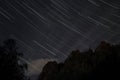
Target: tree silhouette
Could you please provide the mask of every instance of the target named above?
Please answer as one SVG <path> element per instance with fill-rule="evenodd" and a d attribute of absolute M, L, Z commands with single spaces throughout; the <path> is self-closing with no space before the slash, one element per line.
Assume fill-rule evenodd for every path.
<path fill-rule="evenodd" d="M 16 45 L 16 41 L 12 39 L 9 39 L 3 42 L 4 44 L 0 46 L 0 80 L 27 80 L 27 77 L 25 75 L 26 66 L 27 64 L 21 61 L 19 57 L 22 57 L 23 55 L 23 54 L 18 52 L 17 49 Z"/>

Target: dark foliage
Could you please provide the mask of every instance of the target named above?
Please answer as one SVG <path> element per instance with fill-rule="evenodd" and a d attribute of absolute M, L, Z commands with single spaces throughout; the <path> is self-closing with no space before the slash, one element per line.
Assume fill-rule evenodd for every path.
<path fill-rule="evenodd" d="M 119 75 L 120 71 L 120 45 L 110 45 L 110 44 L 103 41 L 102 41 L 100 45 L 93 51 L 90 48 L 89 50 L 85 52 L 81 52 L 78 50 L 72 52 L 65 61 L 64 63 L 59 63 L 59 64 L 56 62 L 48 62 L 43 69 L 43 70 L 39 77 L 39 80 L 100 80 L 107 79 L 105 80 L 113 79 L 111 80 L 120 79 Z"/>
<path fill-rule="evenodd" d="M 9 40 L 4 41 L 4 45 L 1 45 L 0 48 L 0 80 L 27 80 L 27 77 L 25 77 L 25 71 L 26 69 L 25 68 L 26 64 L 25 63 L 21 61 L 19 57 L 22 57 L 23 56 L 22 53 L 18 53 L 17 50 L 16 44 L 15 40 L 11 39 L 7 39 Z"/>

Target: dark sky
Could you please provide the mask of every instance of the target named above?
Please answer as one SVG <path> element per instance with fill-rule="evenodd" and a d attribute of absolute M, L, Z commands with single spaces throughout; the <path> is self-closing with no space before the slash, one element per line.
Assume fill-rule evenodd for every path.
<path fill-rule="evenodd" d="M 33 67 L 31 68 L 36 68 L 36 69 L 47 62 L 47 61 L 52 60 L 63 61 L 72 50 L 78 49 L 82 51 L 88 49 L 89 47 L 93 48 L 97 45 L 98 45 L 101 40 L 105 40 L 112 43 L 119 43 L 120 39 L 120 1 L 118 0 L 0 0 L 0 39 L 1 41 L 8 38 L 12 38 L 16 39 L 20 47 L 26 58 L 22 60 L 24 60 L 25 61 Z M 34 66 L 33 66 L 30 64 L 34 64 Z M 39 63 L 40 65 L 37 64 Z"/>

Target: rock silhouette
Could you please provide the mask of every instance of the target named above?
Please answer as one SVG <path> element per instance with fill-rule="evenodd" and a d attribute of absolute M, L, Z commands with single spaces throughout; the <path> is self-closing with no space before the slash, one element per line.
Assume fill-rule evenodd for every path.
<path fill-rule="evenodd" d="M 113 79 L 120 79 L 119 75 L 120 71 L 120 45 L 112 45 L 104 41 L 103 40 L 100 44 L 94 51 L 90 49 L 89 50 L 84 52 L 80 52 L 79 50 L 73 51 L 64 62 L 65 63 L 58 63 L 54 61 L 53 62 L 49 62 L 44 66 L 43 70 L 40 75 L 38 80 L 97 80 L 108 79 L 106 80 Z"/>

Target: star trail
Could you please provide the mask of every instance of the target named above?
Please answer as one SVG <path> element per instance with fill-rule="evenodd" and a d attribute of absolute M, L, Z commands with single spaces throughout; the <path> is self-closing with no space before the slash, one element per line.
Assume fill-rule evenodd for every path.
<path fill-rule="evenodd" d="M 78 49 L 82 51 L 86 50 L 90 47 L 95 48 L 101 40 L 105 40 L 110 42 L 113 43 L 119 43 L 120 37 L 120 4 L 119 0 L 67 0 L 0 0 L 0 31 L 1 41 L 8 38 L 12 38 L 15 39 L 26 57 L 20 59 L 24 60 L 27 63 L 31 65 L 35 70 L 38 69 L 38 66 L 33 66 L 29 60 L 34 61 L 42 59 L 42 60 L 47 59 L 57 60 L 58 62 L 62 62 L 69 54 L 72 50 Z"/>

